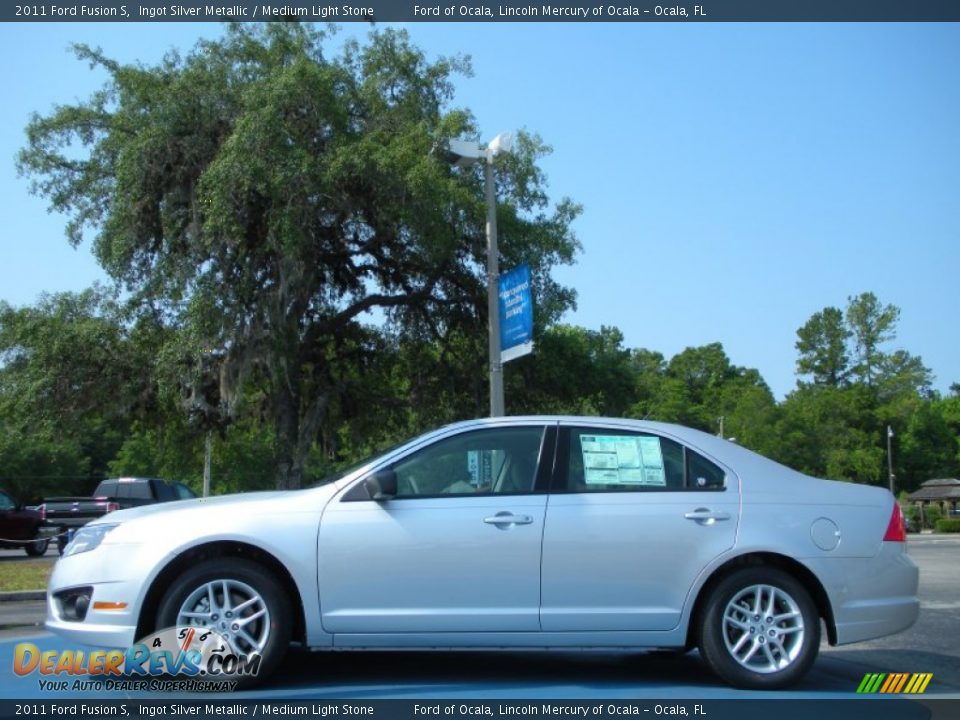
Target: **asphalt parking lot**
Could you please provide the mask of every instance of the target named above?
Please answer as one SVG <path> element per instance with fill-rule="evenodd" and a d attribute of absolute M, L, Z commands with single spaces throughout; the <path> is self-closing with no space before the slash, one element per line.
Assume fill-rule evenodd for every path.
<path fill-rule="evenodd" d="M 580 652 L 311 653 L 293 652 L 265 688 L 236 694 L 253 698 L 349 698 L 487 697 L 639 698 L 742 697 L 744 693 L 728 689 L 707 671 L 697 654 Z M 960 698 L 960 651 L 956 648 L 960 630 L 960 537 L 923 535 L 910 537 L 909 551 L 921 567 L 921 616 L 916 625 L 904 633 L 874 641 L 832 649 L 825 644 L 812 673 L 789 695 L 807 698 L 851 696 L 866 672 L 934 673 L 925 695 Z M 0 697 L 38 697 L 35 679 L 11 677 L 13 646 L 27 636 L 42 649 L 68 646 L 42 630 L 43 602 L 0 603 L 0 684 Z M 762 697 L 770 693 L 747 693 Z"/>

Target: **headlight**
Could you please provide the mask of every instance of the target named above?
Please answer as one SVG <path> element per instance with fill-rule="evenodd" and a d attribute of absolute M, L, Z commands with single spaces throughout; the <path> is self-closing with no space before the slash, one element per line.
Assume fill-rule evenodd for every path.
<path fill-rule="evenodd" d="M 67 557 L 92 550 L 99 546 L 104 538 L 108 533 L 119 525 L 119 523 L 113 523 L 111 524 L 104 524 L 88 525 L 81 528 L 77 531 L 73 538 L 64 549 L 63 557 Z"/>

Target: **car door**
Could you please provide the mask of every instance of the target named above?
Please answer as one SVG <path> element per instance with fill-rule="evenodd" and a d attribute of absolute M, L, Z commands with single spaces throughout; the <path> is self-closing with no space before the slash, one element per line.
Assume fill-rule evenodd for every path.
<path fill-rule="evenodd" d="M 539 631 L 540 571 L 541 542 L 555 428 L 528 424 L 472 429 L 445 436 L 381 469 L 396 473 L 397 496 L 373 501 L 361 480 L 328 504 L 322 517 L 318 543 L 319 587 L 323 628 L 330 633 L 435 633 L 433 632 Z"/>
<path fill-rule="evenodd" d="M 561 428 L 557 456 L 557 475 L 546 515 L 543 547 L 541 624 L 544 631 L 661 631 L 676 628 L 690 589 L 703 568 L 735 543 L 739 509 L 739 484 L 718 465 L 672 439 L 649 433 L 584 426 Z"/>

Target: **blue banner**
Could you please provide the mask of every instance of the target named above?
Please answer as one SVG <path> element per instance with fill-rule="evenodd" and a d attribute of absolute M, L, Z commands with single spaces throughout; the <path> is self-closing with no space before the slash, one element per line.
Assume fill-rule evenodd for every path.
<path fill-rule="evenodd" d="M 533 300 L 529 267 L 524 264 L 510 271 L 500 275 L 498 287 L 499 303 L 501 362 L 503 363 L 533 352 Z"/>

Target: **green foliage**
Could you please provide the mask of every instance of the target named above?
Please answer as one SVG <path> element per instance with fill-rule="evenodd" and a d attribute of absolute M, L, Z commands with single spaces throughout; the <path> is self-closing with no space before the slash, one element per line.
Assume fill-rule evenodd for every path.
<path fill-rule="evenodd" d="M 81 45 L 76 54 L 109 76 L 100 93 L 31 119 L 18 167 L 54 210 L 67 214 L 69 242 L 91 237 L 96 256 L 118 287 L 45 296 L 32 308 L 0 307 L 0 468 L 3 482 L 24 495 L 75 489 L 108 473 L 158 475 L 201 485 L 205 438 L 212 432 L 214 491 L 299 486 L 430 427 L 488 412 L 483 169 L 450 167 L 441 150 L 449 138 L 482 136 L 470 111 L 452 106 L 455 76 L 471 72 L 464 58 L 427 59 L 402 30 L 374 31 L 366 44 L 349 43 L 337 57 L 328 52 L 326 34 L 304 24 L 231 25 L 222 39 L 202 42 L 184 55 L 171 52 L 158 66 L 123 65 Z M 931 392 L 931 374 L 919 358 L 901 349 L 889 350 L 901 311 L 867 292 L 817 312 L 796 333 L 798 388 L 778 405 L 757 369 L 733 365 L 719 342 L 686 349 L 671 358 L 649 349 L 627 347 L 618 328 L 589 329 L 559 324 L 576 295 L 551 277 L 555 266 L 572 262 L 580 246 L 571 228 L 581 209 L 566 197 L 550 203 L 540 161 L 551 149 L 533 133 L 519 133 L 515 151 L 497 158 L 496 193 L 502 268 L 528 263 L 534 276 L 536 352 L 509 364 L 505 376 L 508 412 L 628 416 L 683 423 L 736 441 L 813 475 L 885 485 L 888 425 L 898 488 L 910 490 L 934 476 L 960 476 L 960 389 L 944 400 Z"/>
<path fill-rule="evenodd" d="M 838 387 L 844 382 L 849 371 L 849 358 L 847 348 L 847 343 L 853 332 L 844 325 L 842 311 L 833 307 L 828 307 L 813 315 L 807 323 L 797 331 L 798 339 L 796 346 L 799 353 L 797 364 L 797 375 L 811 375 L 814 384 Z"/>
<path fill-rule="evenodd" d="M 932 504 L 924 506 L 922 513 L 923 517 L 923 524 L 926 529 L 933 529 L 943 516 L 943 511 L 939 505 Z"/>
<path fill-rule="evenodd" d="M 634 392 L 634 379 L 630 351 L 623 347 L 623 335 L 617 328 L 603 327 L 598 332 L 567 325 L 556 325 L 538 336 L 535 354 L 512 362 L 507 373 L 508 410 L 512 414 L 543 413 L 615 416 L 623 415 L 630 406 Z"/>
<path fill-rule="evenodd" d="M 455 74 L 469 72 L 468 62 L 458 58 L 429 61 L 403 31 L 372 32 L 368 44 L 349 43 L 338 58 L 325 52 L 326 35 L 307 25 L 272 23 L 264 25 L 233 24 L 222 40 L 201 42 L 185 57 L 172 53 L 159 66 L 122 65 L 89 48 L 79 46 L 77 55 L 109 73 L 107 87 L 86 101 L 31 120 L 18 167 L 33 179 L 33 189 L 71 219 L 66 234 L 76 244 L 84 228 L 93 230 L 95 255 L 113 279 L 129 288 L 139 312 L 158 312 L 176 332 L 156 352 L 162 396 L 178 396 L 194 427 L 221 431 L 248 414 L 260 415 L 272 425 L 274 476 L 279 487 L 299 486 L 317 437 L 334 438 L 349 414 L 359 367 L 373 363 L 361 324 L 373 310 L 387 317 L 401 356 L 426 343 L 439 346 L 441 357 L 460 353 L 484 314 L 484 200 L 481 168 L 453 169 L 436 150 L 452 137 L 480 135 L 468 111 L 450 108 Z M 573 291 L 558 285 L 549 275 L 555 264 L 571 262 L 579 246 L 569 227 L 580 208 L 564 198 L 551 208 L 537 161 L 550 149 L 535 135 L 520 133 L 515 151 L 497 162 L 498 219 L 505 267 L 527 261 L 534 274 L 540 320 L 553 321 L 573 302 Z"/>
<path fill-rule="evenodd" d="M 960 519 L 941 519 L 936 522 L 934 527 L 936 532 L 945 533 L 960 533 Z"/>
<path fill-rule="evenodd" d="M 39 436 L 24 436 L 14 432 L 0 434 L 0 487 L 7 490 L 19 500 L 28 504 L 35 504 L 46 495 L 84 493 L 93 487 L 90 477 L 90 458 L 84 456 L 83 447 L 74 442 Z"/>
<path fill-rule="evenodd" d="M 851 372 L 862 382 L 871 387 L 876 379 L 876 375 L 885 360 L 880 348 L 883 344 L 895 337 L 895 327 L 900 315 L 900 309 L 892 305 L 882 305 L 873 292 L 865 292 L 856 297 L 849 297 L 846 317 L 850 334 L 854 340 L 854 365 Z"/>

